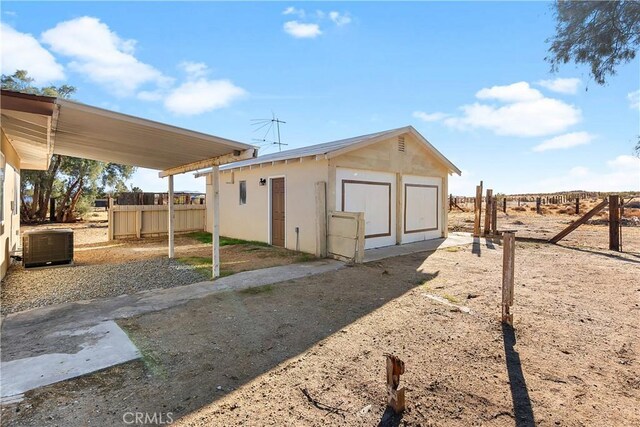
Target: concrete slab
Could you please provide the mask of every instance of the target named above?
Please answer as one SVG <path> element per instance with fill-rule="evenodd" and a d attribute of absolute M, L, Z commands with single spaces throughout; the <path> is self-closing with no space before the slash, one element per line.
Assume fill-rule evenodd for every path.
<path fill-rule="evenodd" d="M 172 288 L 151 290 L 129 295 L 63 304 L 14 313 L 4 317 L 1 324 L 2 332 L 0 399 L 4 402 L 21 398 L 20 394 L 32 389 L 107 368 L 140 357 L 138 350 L 113 320 L 164 309 L 183 304 L 191 300 L 222 292 L 263 286 L 336 270 L 343 267 L 344 263 L 331 259 L 314 262 L 289 265 L 239 273 L 220 279 Z"/>
<path fill-rule="evenodd" d="M 67 348 L 68 352 L 63 348 L 59 348 L 60 352 L 52 352 L 31 357 L 27 357 L 1 363 L 2 379 L 0 390 L 0 397 L 7 401 L 7 397 L 19 395 L 36 388 L 83 375 L 132 360 L 139 358 L 140 354 L 138 350 L 121 328 L 114 321 L 107 321 L 88 328 L 55 332 L 51 334 L 52 338 L 65 342 L 64 337 L 79 337 L 81 349 L 76 352 L 75 346 Z"/>
<path fill-rule="evenodd" d="M 365 251 L 364 262 L 368 262 L 381 260 L 387 258 L 410 254 L 414 253 L 436 251 L 434 250 L 456 246 L 464 246 L 478 241 L 482 244 L 487 244 L 486 239 L 482 238 L 475 240 L 471 233 L 453 232 L 445 239 L 441 238 L 428 240 L 407 244 L 371 249 Z"/>

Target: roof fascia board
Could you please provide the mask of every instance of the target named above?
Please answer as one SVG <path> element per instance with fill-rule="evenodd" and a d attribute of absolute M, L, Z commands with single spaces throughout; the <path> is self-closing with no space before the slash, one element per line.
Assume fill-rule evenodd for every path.
<path fill-rule="evenodd" d="M 209 167 L 217 166 L 238 161 L 250 159 L 256 157 L 257 151 L 255 148 L 250 148 L 245 150 L 238 150 L 233 153 L 223 155 L 200 161 L 194 162 L 180 166 L 164 170 L 159 173 L 159 177 L 162 178 L 172 175 L 180 174 L 197 170 Z"/>

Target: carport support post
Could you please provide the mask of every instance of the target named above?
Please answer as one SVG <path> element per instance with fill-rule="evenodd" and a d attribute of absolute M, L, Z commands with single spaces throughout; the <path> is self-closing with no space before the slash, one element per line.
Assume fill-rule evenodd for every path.
<path fill-rule="evenodd" d="M 211 173 L 212 181 L 213 198 L 212 202 L 213 208 L 212 247 L 213 245 L 212 274 L 214 279 L 220 277 L 220 267 L 219 244 L 219 177 L 219 166 L 214 166 Z"/>
<path fill-rule="evenodd" d="M 174 200 L 174 179 L 173 175 L 169 175 L 168 178 L 168 258 L 174 258 L 174 235 L 175 223 Z"/>

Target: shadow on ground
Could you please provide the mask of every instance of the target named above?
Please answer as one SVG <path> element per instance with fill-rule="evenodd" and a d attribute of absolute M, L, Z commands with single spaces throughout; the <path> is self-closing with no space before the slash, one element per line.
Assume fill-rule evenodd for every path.
<path fill-rule="evenodd" d="M 66 426 L 95 425 L 123 425 L 123 414 L 133 411 L 151 413 L 171 413 L 172 419 L 177 419 L 215 401 L 287 360 L 299 355 L 348 325 L 438 275 L 421 273 L 415 269 L 432 253 L 423 253 L 398 258 L 393 268 L 377 262 L 345 268 L 339 271 L 314 276 L 314 280 L 296 284 L 296 280 L 280 284 L 212 295 L 177 307 L 118 321 L 143 354 L 142 360 L 111 368 L 105 371 L 39 389 L 26 394 L 30 407 L 8 415 L 6 425 L 36 426 L 60 422 Z M 381 420 L 381 425 L 397 425 L 392 417 Z"/>
<path fill-rule="evenodd" d="M 503 324 L 502 326 L 506 364 L 513 404 L 513 410 L 515 421 L 517 427 L 535 427 L 535 422 L 532 406 L 526 382 L 522 368 L 519 354 L 514 348 L 516 341 L 515 331 L 511 325 Z"/>

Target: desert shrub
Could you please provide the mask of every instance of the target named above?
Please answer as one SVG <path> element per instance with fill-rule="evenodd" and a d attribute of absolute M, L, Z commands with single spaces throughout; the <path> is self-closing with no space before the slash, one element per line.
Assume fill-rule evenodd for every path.
<path fill-rule="evenodd" d="M 520 211 L 518 212 L 526 211 L 526 207 L 522 206 L 517 206 L 512 208 L 513 211 Z M 535 208 L 534 209 L 535 211 Z"/>

